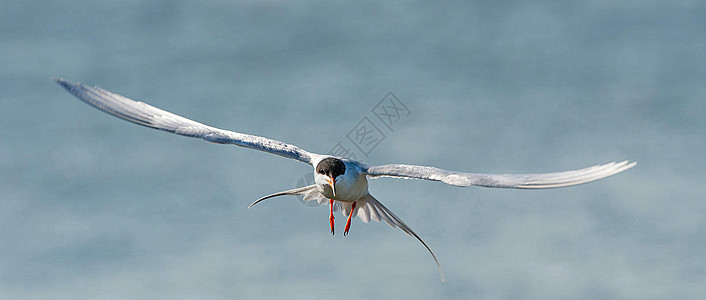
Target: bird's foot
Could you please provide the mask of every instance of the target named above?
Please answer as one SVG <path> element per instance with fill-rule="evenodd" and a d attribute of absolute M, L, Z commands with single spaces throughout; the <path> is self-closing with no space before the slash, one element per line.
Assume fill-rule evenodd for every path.
<path fill-rule="evenodd" d="M 334 219 L 333 208 L 334 202 L 331 198 L 330 200 L 330 214 L 329 219 L 330 223 L 330 227 L 332 235 L 335 235 L 334 226 Z"/>
<path fill-rule="evenodd" d="M 352 216 L 355 210 L 356 204 L 356 202 L 353 202 L 352 205 L 351 211 L 347 219 L 347 221 L 344 230 L 344 236 L 347 236 L 349 232 L 351 223 Z"/>

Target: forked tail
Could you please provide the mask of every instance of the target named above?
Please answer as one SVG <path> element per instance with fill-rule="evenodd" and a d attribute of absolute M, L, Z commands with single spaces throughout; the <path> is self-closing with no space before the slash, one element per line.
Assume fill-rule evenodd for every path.
<path fill-rule="evenodd" d="M 406 224 L 386 207 L 371 195 L 369 194 L 360 199 L 359 202 L 365 201 L 367 205 L 359 205 L 360 209 L 358 216 L 366 223 L 368 218 L 379 222 L 382 220 L 393 228 L 397 227 L 409 235 L 415 237 L 426 248 L 433 258 L 436 264 L 442 281 L 446 280 L 444 273 L 436 256 L 427 244 Z M 367 216 L 363 216 L 362 214 L 367 214 Z"/>
<path fill-rule="evenodd" d="M 371 219 L 379 222 L 383 221 L 392 227 L 400 229 L 409 235 L 415 237 L 428 250 L 435 262 L 442 281 L 446 281 L 444 273 L 436 256 L 427 244 L 404 222 L 370 194 L 368 194 L 356 201 L 357 206 L 353 207 L 353 202 L 348 202 L 336 201 L 336 210 L 340 209 L 344 215 L 348 215 L 349 213 L 360 218 L 363 222 L 368 223 Z M 322 201 L 328 201 L 318 190 L 314 184 L 308 186 L 292 189 L 271 194 L 263 197 L 253 202 L 249 208 L 264 200 L 279 196 L 291 195 L 296 196 L 302 196 L 305 201 L 315 200 L 323 205 Z"/>
<path fill-rule="evenodd" d="M 256 204 L 264 200 L 275 197 L 280 196 L 291 195 L 298 196 L 296 195 L 304 196 L 304 200 L 319 200 L 316 194 L 320 194 L 316 188 L 316 184 L 288 190 L 279 192 L 265 196 L 253 202 L 248 208 L 250 208 Z"/>

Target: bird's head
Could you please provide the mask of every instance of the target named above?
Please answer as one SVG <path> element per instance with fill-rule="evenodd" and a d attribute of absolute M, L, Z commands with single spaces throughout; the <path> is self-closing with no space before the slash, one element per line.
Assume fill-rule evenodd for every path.
<path fill-rule="evenodd" d="M 336 194 L 335 189 L 335 185 L 345 172 L 346 171 L 346 167 L 345 163 L 341 160 L 336 158 L 329 157 L 324 159 L 319 162 L 315 168 L 315 181 L 318 183 L 327 183 L 331 187 L 333 196 L 337 195 Z"/>

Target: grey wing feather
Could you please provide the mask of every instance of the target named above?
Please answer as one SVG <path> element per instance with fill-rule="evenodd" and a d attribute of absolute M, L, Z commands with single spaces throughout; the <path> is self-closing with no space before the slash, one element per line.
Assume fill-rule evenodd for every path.
<path fill-rule="evenodd" d="M 533 189 L 565 187 L 595 181 L 619 173 L 635 166 L 635 162 L 624 161 L 619 163 L 614 162 L 571 171 L 534 174 L 485 174 L 454 172 L 433 167 L 412 165 L 395 164 L 367 167 L 366 175 L 373 177 L 398 177 L 441 181 L 448 184 L 458 186 L 467 186 L 471 185 L 487 187 Z"/>
<path fill-rule="evenodd" d="M 78 82 L 74 83 L 64 79 L 53 79 L 74 95 L 91 106 L 117 117 L 141 125 L 185 136 L 204 139 L 209 142 L 224 144 L 232 144 L 275 154 L 307 163 L 312 165 L 312 158 L 317 155 L 306 151 L 296 146 L 263 137 L 240 133 L 221 129 L 209 126 L 154 107 L 143 102 L 133 100 L 98 87 L 92 87 Z"/>

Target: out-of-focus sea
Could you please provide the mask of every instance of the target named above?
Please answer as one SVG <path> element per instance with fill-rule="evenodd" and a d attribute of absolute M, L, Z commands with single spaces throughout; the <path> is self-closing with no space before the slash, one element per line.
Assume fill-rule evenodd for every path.
<path fill-rule="evenodd" d="M 700 1 L 460 1 L 442 2 L 358 1 L 344 4 L 321 1 L 0 1 L 0 299 L 299 299 L 640 298 L 696 299 L 706 296 L 706 19 L 706 5 Z M 214 126 L 274 138 L 320 153 L 344 149 L 369 164 L 404 162 L 481 173 L 535 173 L 567 170 L 627 159 L 639 162 L 636 168 L 601 181 L 570 188 L 536 191 L 454 187 L 435 182 L 383 178 L 370 181 L 370 191 L 409 225 L 435 250 L 449 281 L 440 283 L 432 258 L 416 240 L 384 224 L 354 220 L 349 237 L 341 234 L 345 217 L 337 215 L 338 234 L 330 236 L 326 207 L 308 207 L 293 197 L 272 199 L 248 210 L 247 206 L 262 195 L 294 187 L 312 168 L 299 162 L 233 146 L 216 145 L 148 129 L 111 117 L 85 105 L 55 84 L 50 78 L 61 77 L 101 87 Z M 349 139 L 361 121 L 377 125 L 380 140 L 359 145 Z M 406 108 L 386 127 L 377 107 L 389 94 Z"/>

